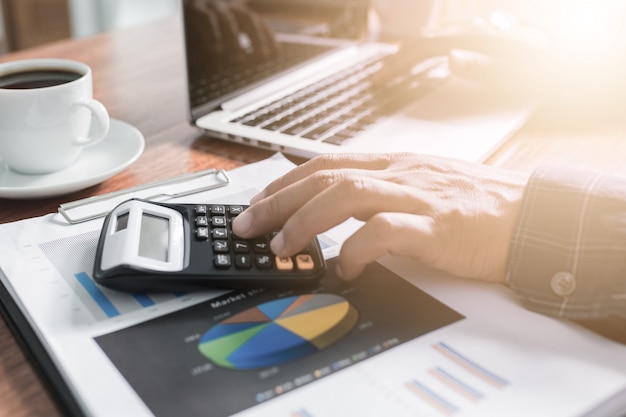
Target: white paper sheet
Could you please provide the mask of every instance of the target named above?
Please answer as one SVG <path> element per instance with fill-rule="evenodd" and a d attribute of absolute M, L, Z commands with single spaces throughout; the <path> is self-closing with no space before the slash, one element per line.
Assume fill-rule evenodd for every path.
<path fill-rule="evenodd" d="M 471 281 L 447 276 L 424 268 L 407 259 L 385 258 L 381 263 L 465 318 L 406 341 L 385 340 L 372 351 L 355 352 L 341 360 L 294 378 L 283 372 L 288 367 L 274 366 L 248 374 L 273 388 L 256 394 L 258 405 L 242 410 L 241 416 L 291 416 L 312 417 L 354 415 L 369 416 L 537 416 L 568 417 L 588 415 L 617 415 L 617 410 L 626 410 L 626 346 L 612 342 L 568 322 L 546 317 L 524 310 L 505 286 Z M 95 416 L 142 416 L 161 415 L 156 409 L 151 409 L 96 339 L 162 319 L 222 295 L 225 290 L 183 294 L 124 294 L 94 285 L 90 278 L 101 219 L 70 226 L 57 213 L 41 217 L 0 225 L 0 265 L 3 281 L 30 322 L 87 414 Z M 292 164 L 279 154 L 270 159 L 230 171 L 231 182 L 229 186 L 198 195 L 188 196 L 176 202 L 244 203 L 273 179 L 293 168 Z M 358 226 L 358 222 L 349 222 L 321 236 L 327 260 L 336 255 L 343 240 Z M 200 362 L 191 372 L 195 378 L 212 369 L 211 362 Z M 407 321 L 419 325 L 426 317 L 408 317 Z M 358 322 L 358 331 L 365 332 L 369 322 Z M 396 309 L 402 305 L 391 302 L 387 308 Z M 237 396 L 237 387 L 233 387 L 233 397 Z"/>

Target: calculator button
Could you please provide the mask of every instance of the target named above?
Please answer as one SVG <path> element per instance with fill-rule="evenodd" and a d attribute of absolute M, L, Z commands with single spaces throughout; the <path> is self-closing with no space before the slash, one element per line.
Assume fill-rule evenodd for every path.
<path fill-rule="evenodd" d="M 213 248 L 214 252 L 224 253 L 229 251 L 229 245 L 228 241 L 224 240 L 217 240 L 213 242 Z"/>
<path fill-rule="evenodd" d="M 208 220 L 206 216 L 198 216 L 200 217 L 196 217 L 195 222 L 196 226 L 206 227 L 208 224 Z"/>
<path fill-rule="evenodd" d="M 221 205 L 215 205 L 210 207 L 210 214 L 213 215 L 224 215 L 226 212 L 225 206 Z"/>
<path fill-rule="evenodd" d="M 296 259 L 296 264 L 298 269 L 301 270 L 313 270 L 314 268 L 314 262 L 310 254 L 299 254 L 295 257 Z"/>
<path fill-rule="evenodd" d="M 218 239 L 226 239 L 228 236 L 228 232 L 226 228 L 214 228 L 216 229 L 212 229 L 211 231 L 213 238 Z"/>
<path fill-rule="evenodd" d="M 275 258 L 276 268 L 279 270 L 292 270 L 294 265 L 292 259 L 289 257 L 284 257 L 276 256 Z"/>
<path fill-rule="evenodd" d="M 229 208 L 229 212 L 231 216 L 236 216 L 242 213 L 243 211 L 243 207 L 241 206 L 230 206 Z"/>
<path fill-rule="evenodd" d="M 231 265 L 231 259 L 230 255 L 224 254 L 219 254 L 215 256 L 214 260 L 214 264 L 216 268 L 226 269 L 230 267 Z"/>
<path fill-rule="evenodd" d="M 269 246 L 267 242 L 265 241 L 258 241 L 254 242 L 254 248 L 255 252 L 261 253 L 265 253 L 268 252 Z"/>
<path fill-rule="evenodd" d="M 235 266 L 240 269 L 250 269 L 252 266 L 252 257 L 249 255 L 236 255 L 235 258 Z"/>
<path fill-rule="evenodd" d="M 272 264 L 271 257 L 268 255 L 257 255 L 255 261 L 256 259 L 256 266 L 260 269 L 268 269 L 272 268 Z"/>
<path fill-rule="evenodd" d="M 236 253 L 247 253 L 250 251 L 250 247 L 248 242 L 244 241 L 235 241 L 233 244 L 233 248 Z"/>
<path fill-rule="evenodd" d="M 197 205 L 194 209 L 195 214 L 198 215 L 206 215 L 207 213 L 207 209 L 205 205 Z"/>
<path fill-rule="evenodd" d="M 215 216 L 211 218 L 211 222 L 212 226 L 217 227 L 225 227 L 227 223 L 226 220 L 227 219 L 223 216 Z"/>
<path fill-rule="evenodd" d="M 207 240 L 209 236 L 209 232 L 207 228 L 205 227 L 201 227 L 197 229 L 195 233 L 198 240 Z"/>

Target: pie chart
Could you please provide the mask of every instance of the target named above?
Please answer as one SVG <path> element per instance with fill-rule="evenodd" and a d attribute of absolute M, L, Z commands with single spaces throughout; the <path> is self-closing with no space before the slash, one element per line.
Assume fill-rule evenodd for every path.
<path fill-rule="evenodd" d="M 340 296 L 332 294 L 307 294 L 279 299 L 264 303 L 239 313 L 222 321 L 211 328 L 202 336 L 198 346 L 199 351 L 213 363 L 224 368 L 244 370 L 273 366 L 308 355 L 326 348 L 339 340 L 353 328 L 358 319 L 358 311 L 346 300 Z"/>

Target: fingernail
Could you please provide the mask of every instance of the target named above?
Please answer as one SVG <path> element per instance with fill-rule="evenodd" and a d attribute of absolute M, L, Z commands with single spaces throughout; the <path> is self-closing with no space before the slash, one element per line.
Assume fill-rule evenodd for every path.
<path fill-rule="evenodd" d="M 232 225 L 233 231 L 236 235 L 244 237 L 250 229 L 252 224 L 252 216 L 245 210 L 243 213 L 236 217 L 233 221 Z"/>
<path fill-rule="evenodd" d="M 281 231 L 271 240 L 270 245 L 270 247 L 273 253 L 279 255 L 280 255 L 285 246 L 284 235 Z"/>

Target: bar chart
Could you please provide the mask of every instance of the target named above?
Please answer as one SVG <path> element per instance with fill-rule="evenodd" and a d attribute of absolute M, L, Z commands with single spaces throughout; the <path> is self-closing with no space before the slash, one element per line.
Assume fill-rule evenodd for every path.
<path fill-rule="evenodd" d="M 460 412 L 469 404 L 475 403 L 488 398 L 485 385 L 499 391 L 509 385 L 509 381 L 485 368 L 447 343 L 439 342 L 431 346 L 437 352 L 442 360 L 439 364 L 428 369 L 426 373 L 405 382 L 404 387 L 422 401 L 428 405 L 442 416 L 452 416 Z"/>
<path fill-rule="evenodd" d="M 99 231 L 95 231 L 42 243 L 38 246 L 62 277 L 73 290 L 77 297 L 91 313 L 95 320 L 105 320 L 157 305 L 181 297 L 185 293 L 145 294 L 128 294 L 102 287 L 91 278 L 94 263 Z"/>

